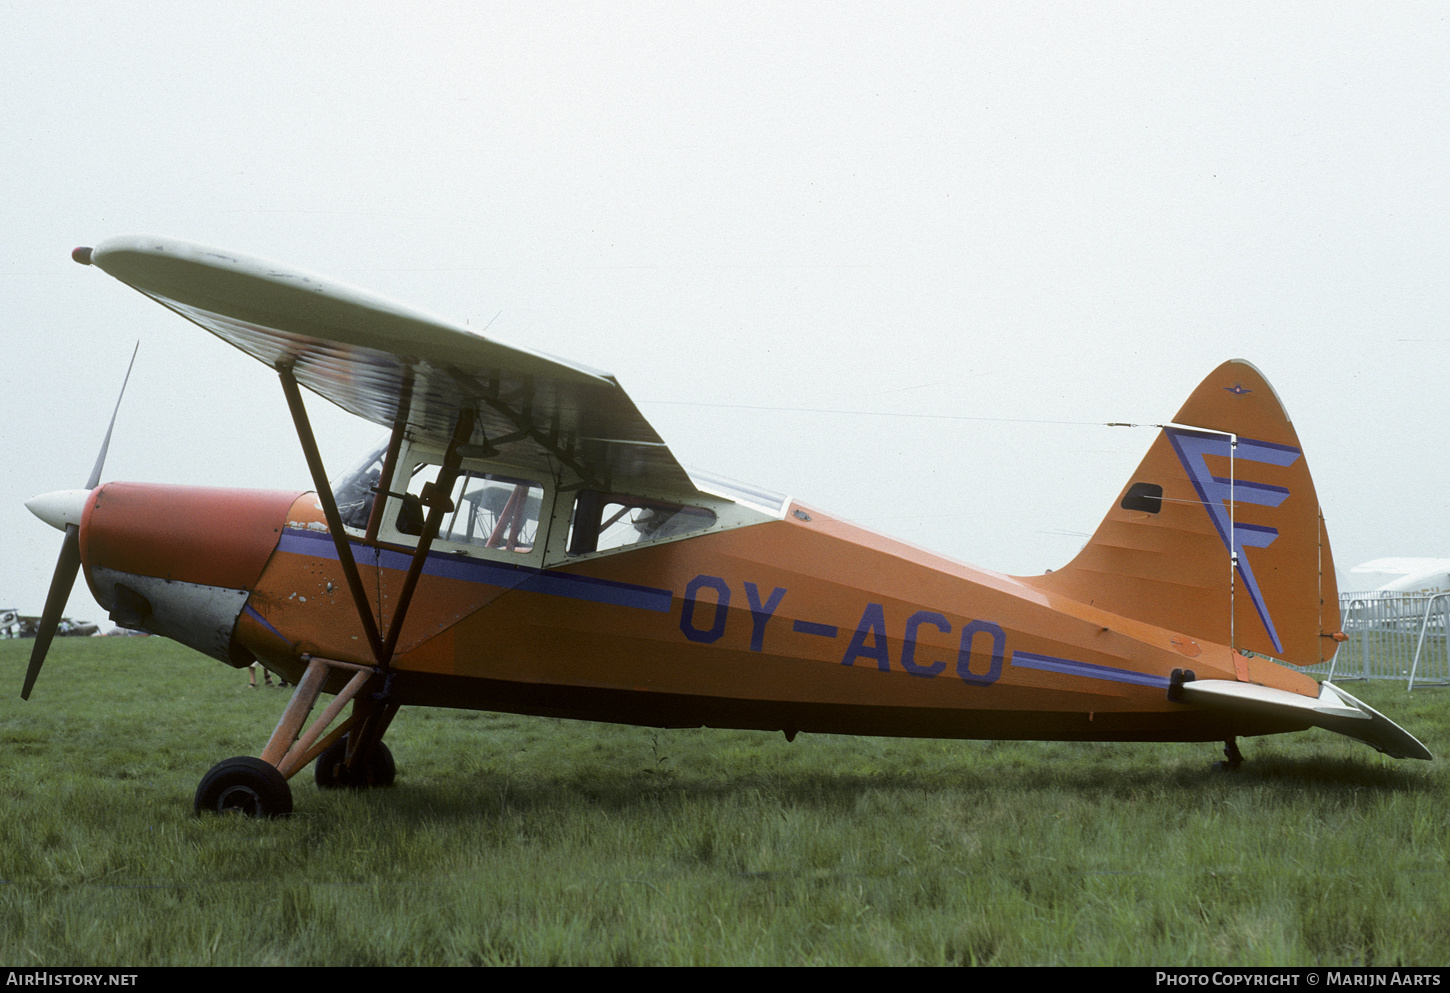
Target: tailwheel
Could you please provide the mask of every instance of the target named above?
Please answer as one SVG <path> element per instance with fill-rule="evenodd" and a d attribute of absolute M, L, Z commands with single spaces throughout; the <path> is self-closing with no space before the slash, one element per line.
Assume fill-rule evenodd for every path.
<path fill-rule="evenodd" d="M 236 757 L 217 763 L 203 778 L 197 790 L 194 803 L 196 812 L 236 813 L 251 817 L 271 818 L 290 814 L 293 809 L 291 793 L 286 779 L 274 766 L 255 757 Z"/>
<path fill-rule="evenodd" d="M 315 781 L 318 787 L 324 789 L 346 788 L 361 789 L 392 786 L 396 776 L 396 765 L 390 750 L 385 743 L 377 740 L 367 754 L 355 756 L 351 770 L 346 765 L 348 737 L 344 737 L 332 745 L 317 758 L 315 766 Z"/>
<path fill-rule="evenodd" d="M 1236 743 L 1236 738 L 1230 738 L 1225 741 L 1223 753 L 1225 757 L 1223 761 L 1214 763 L 1213 768 L 1218 771 L 1237 772 L 1243 763 L 1244 759 Z"/>

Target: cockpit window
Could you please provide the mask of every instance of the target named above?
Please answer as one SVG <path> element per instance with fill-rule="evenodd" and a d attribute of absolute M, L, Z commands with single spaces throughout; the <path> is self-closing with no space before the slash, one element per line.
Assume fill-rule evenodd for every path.
<path fill-rule="evenodd" d="M 716 522 L 716 514 L 709 509 L 647 500 L 630 496 L 585 490 L 576 499 L 567 552 L 572 556 L 625 548 L 632 545 L 659 540 L 708 528 Z"/>
<path fill-rule="evenodd" d="M 441 539 L 521 552 L 531 551 L 536 541 L 544 489 L 537 482 L 489 474 L 467 473 L 460 477 L 454 491 L 454 511 L 440 530 Z"/>
<path fill-rule="evenodd" d="M 366 530 L 374 501 L 377 482 L 380 477 L 384 456 L 388 445 L 385 438 L 358 466 L 332 483 L 333 494 L 342 522 L 346 527 L 361 530 Z"/>
<path fill-rule="evenodd" d="M 437 540 L 521 553 L 531 552 L 537 542 L 544 489 L 537 481 L 464 470 L 453 485 L 437 536 Z M 430 473 L 415 471 L 407 495 L 403 498 L 395 526 L 401 534 L 421 535 L 427 511 L 425 505 L 426 489 L 431 489 Z"/>

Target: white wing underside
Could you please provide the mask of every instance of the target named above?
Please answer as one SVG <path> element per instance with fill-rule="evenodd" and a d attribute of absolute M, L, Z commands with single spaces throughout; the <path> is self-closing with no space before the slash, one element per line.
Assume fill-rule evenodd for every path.
<path fill-rule="evenodd" d="M 471 444 L 498 450 L 500 460 L 569 482 L 579 478 L 599 487 L 634 493 L 689 493 L 696 490 L 689 477 L 611 374 L 478 335 L 463 327 L 337 282 L 258 259 L 171 239 L 129 235 L 104 241 L 91 252 L 92 264 L 270 366 L 290 365 L 298 382 L 346 410 L 389 429 L 402 418 L 413 437 L 447 445 L 462 408 L 477 413 Z"/>

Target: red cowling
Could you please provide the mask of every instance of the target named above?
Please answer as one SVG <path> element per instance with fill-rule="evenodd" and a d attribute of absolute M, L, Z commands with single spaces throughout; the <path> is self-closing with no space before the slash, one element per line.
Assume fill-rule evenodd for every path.
<path fill-rule="evenodd" d="M 278 542 L 290 507 L 300 494 L 296 492 L 242 490 L 157 484 L 113 482 L 95 489 L 87 501 L 80 531 L 81 557 L 88 575 L 97 566 L 131 574 L 233 589 L 252 589 Z"/>

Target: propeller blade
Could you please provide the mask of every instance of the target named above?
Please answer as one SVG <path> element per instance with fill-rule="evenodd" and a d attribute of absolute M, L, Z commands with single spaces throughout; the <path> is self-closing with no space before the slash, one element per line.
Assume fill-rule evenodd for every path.
<path fill-rule="evenodd" d="M 134 363 L 139 347 L 139 340 L 134 348 L 132 357 L 111 419 L 105 434 L 99 454 L 85 488 L 91 491 L 98 485 L 108 450 L 114 425 Z"/>
<path fill-rule="evenodd" d="M 79 526 L 69 522 L 65 527 L 65 536 L 36 636 L 21 694 L 22 699 L 28 700 L 60 622 L 81 563 L 79 544 Z M 114 410 L 106 431 L 101 448 L 86 486 L 87 491 L 94 490 L 99 483 L 108 451 L 114 425 L 139 347 L 139 340 L 135 348 Z"/>
<path fill-rule="evenodd" d="M 79 546 L 79 529 L 74 524 L 68 526 L 36 636 L 21 694 L 22 699 L 27 701 L 59 624 L 81 562 Z"/>

